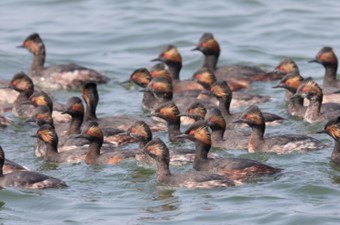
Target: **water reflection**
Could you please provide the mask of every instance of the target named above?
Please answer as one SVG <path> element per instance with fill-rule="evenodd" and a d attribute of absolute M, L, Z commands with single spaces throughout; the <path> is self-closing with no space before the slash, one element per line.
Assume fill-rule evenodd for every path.
<path fill-rule="evenodd" d="M 178 197 L 174 196 L 174 194 L 176 190 L 172 189 L 165 189 L 162 187 L 157 187 L 153 193 L 152 194 L 151 198 L 150 205 L 146 207 L 143 207 L 143 211 L 147 213 L 146 217 L 145 215 L 140 217 L 139 220 L 146 222 L 147 221 L 166 221 L 171 220 L 181 214 L 180 209 L 179 211 L 180 202 Z"/>

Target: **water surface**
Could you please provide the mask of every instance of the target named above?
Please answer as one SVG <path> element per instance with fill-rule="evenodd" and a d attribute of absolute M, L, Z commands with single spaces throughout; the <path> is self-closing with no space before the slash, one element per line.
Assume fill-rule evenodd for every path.
<path fill-rule="evenodd" d="M 291 57 L 298 63 L 302 76 L 311 76 L 320 82 L 324 72 L 322 66 L 306 63 L 325 45 L 331 46 L 339 53 L 340 21 L 340 1 L 306 1 L 281 0 L 275 1 L 253 0 L 229 1 L 157 1 L 153 0 L 135 1 L 111 1 L 107 0 L 89 1 L 76 0 L 72 1 L 42 0 L 28 1 L 27 0 L 0 1 L 0 79 L 10 79 L 17 71 L 27 71 L 33 58 L 26 50 L 14 48 L 33 32 L 39 32 L 47 47 L 47 64 L 66 63 L 76 63 L 102 71 L 112 79 L 111 83 L 99 87 L 100 97 L 99 116 L 127 114 L 142 114 L 140 103 L 142 95 L 136 88 L 125 90 L 118 82 L 126 80 L 134 69 L 141 67 L 152 67 L 151 59 L 155 58 L 164 45 L 173 44 L 180 49 L 184 62 L 181 78 L 188 78 L 202 65 L 202 54 L 190 51 L 204 32 L 212 32 L 220 43 L 222 50 L 219 64 L 230 63 L 256 64 L 268 70 L 272 70 L 283 57 Z M 285 112 L 282 90 L 271 89 L 277 82 L 263 83 L 255 83 L 249 91 L 273 96 L 273 102 L 260 105 L 261 109 L 282 115 L 290 119 L 281 126 L 266 129 L 268 133 L 305 133 L 319 138 L 331 146 L 319 152 L 286 155 L 264 154 L 248 154 L 242 151 L 230 151 L 224 155 L 252 158 L 286 170 L 283 176 L 261 180 L 237 188 L 204 190 L 169 189 L 155 184 L 154 168 L 144 168 L 130 161 L 116 166 L 88 166 L 83 163 L 74 165 L 48 165 L 33 155 L 34 140 L 29 137 L 37 129 L 27 125 L 18 125 L 1 130 L 1 143 L 8 157 L 35 170 L 62 179 L 70 185 L 68 189 L 35 191 L 18 189 L 0 189 L 0 224 L 161 224 L 192 224 L 339 224 L 340 169 L 329 162 L 333 142 L 327 136 L 316 136 L 315 132 L 324 124 L 310 125 L 294 120 Z M 63 103 L 71 96 L 81 96 L 80 90 L 70 92 L 58 91 L 51 94 Z M 182 168 L 172 168 L 174 172 L 189 170 L 190 166 Z M 167 140 L 164 132 L 155 135 Z"/>

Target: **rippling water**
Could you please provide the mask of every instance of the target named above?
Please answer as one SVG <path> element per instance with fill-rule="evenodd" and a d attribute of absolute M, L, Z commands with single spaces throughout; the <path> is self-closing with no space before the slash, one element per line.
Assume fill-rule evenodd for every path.
<path fill-rule="evenodd" d="M 164 44 L 173 44 L 178 46 L 184 60 L 184 66 L 180 77 L 187 78 L 202 64 L 202 54 L 190 51 L 204 32 L 212 32 L 220 43 L 222 50 L 220 63 L 236 63 L 257 64 L 271 71 L 283 57 L 289 56 L 296 60 L 303 76 L 311 76 L 320 81 L 324 72 L 320 65 L 308 64 L 307 60 L 313 57 L 322 46 L 330 45 L 340 54 L 340 28 L 340 1 L 296 1 L 290 0 L 266 1 L 262 0 L 220 1 L 121 1 L 101 0 L 95 1 L 39 0 L 33 1 L 14 0 L 0 2 L 0 79 L 10 79 L 17 71 L 27 71 L 33 58 L 27 51 L 15 48 L 32 32 L 40 32 L 47 48 L 47 64 L 74 62 L 106 73 L 113 80 L 110 84 L 99 87 L 101 99 L 98 111 L 102 115 L 130 113 L 141 114 L 140 104 L 141 94 L 134 89 L 126 90 L 117 83 L 126 80 L 135 68 L 152 66 L 150 59 L 155 58 Z M 340 169 L 329 162 L 332 145 L 330 138 L 323 136 L 317 137 L 331 146 L 323 151 L 304 154 L 279 155 L 271 154 L 249 154 L 239 151 L 229 151 L 227 155 L 252 158 L 285 169 L 284 176 L 259 181 L 235 188 L 207 190 L 174 190 L 158 186 L 154 179 L 154 168 L 141 168 L 133 162 L 127 162 L 117 166 L 88 166 L 84 164 L 55 166 L 44 163 L 41 159 L 36 159 L 33 153 L 33 141 L 29 136 L 36 130 L 21 124 L 1 130 L 1 144 L 6 151 L 8 157 L 35 170 L 63 179 L 71 186 L 67 189 L 35 191 L 16 189 L 0 189 L 0 223 L 7 224 L 161 224 L 186 224 L 191 223 L 210 224 L 339 224 Z M 277 82 L 255 83 L 250 91 L 275 97 L 272 102 L 260 105 L 262 109 L 288 117 L 283 104 L 283 91 L 269 88 Z M 267 129 L 267 133 L 306 133 L 312 135 L 323 125 L 307 125 L 300 121 L 288 120 L 283 126 Z M 60 102 L 74 95 L 80 96 L 80 92 L 59 92 L 52 93 Z M 174 171 L 180 171 L 188 168 L 173 168 Z M 157 135 L 165 138 L 165 134 Z"/>

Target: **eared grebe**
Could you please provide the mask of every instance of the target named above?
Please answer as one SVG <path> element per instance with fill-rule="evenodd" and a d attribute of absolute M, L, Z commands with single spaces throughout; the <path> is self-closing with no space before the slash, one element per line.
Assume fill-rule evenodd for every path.
<path fill-rule="evenodd" d="M 97 121 L 102 129 L 108 130 L 108 128 L 118 129 L 125 130 L 133 124 L 139 120 L 145 120 L 151 128 L 153 130 L 157 131 L 166 129 L 163 124 L 157 123 L 150 120 L 147 120 L 135 115 L 120 115 L 108 117 L 101 118 L 97 118 L 96 113 L 96 109 L 99 101 L 99 97 L 97 89 L 97 84 L 90 82 L 83 86 L 82 96 L 85 102 L 86 109 L 85 113 L 84 122 L 92 120 Z M 115 129 L 113 133 L 116 133 Z"/>
<path fill-rule="evenodd" d="M 157 164 L 157 168 L 156 177 L 157 182 L 163 185 L 174 187 L 187 188 L 203 188 L 226 187 L 235 186 L 235 182 L 225 177 L 205 171 L 196 171 L 177 174 L 171 174 L 169 167 L 169 162 L 170 156 L 169 151 L 166 145 L 158 137 L 148 143 L 145 147 L 144 150 L 147 154 L 155 160 Z"/>
<path fill-rule="evenodd" d="M 206 121 L 207 123 L 211 129 L 211 133 L 212 147 L 226 149 L 247 149 L 248 141 L 248 140 L 250 133 L 248 132 L 243 131 L 239 130 L 226 130 L 226 123 L 224 118 L 221 112 L 218 108 L 210 108 L 207 113 L 206 116 Z"/>
<path fill-rule="evenodd" d="M 132 82 L 141 87 L 145 89 L 152 79 L 152 77 L 149 71 L 145 68 L 139 68 L 132 72 L 129 79 L 125 81 L 121 82 L 122 84 L 130 82 Z M 145 110 L 149 110 L 153 108 L 154 106 L 155 101 L 155 97 L 152 92 L 148 91 L 145 91 L 143 95 L 142 104 L 142 108 Z"/>
<path fill-rule="evenodd" d="M 32 94 L 29 99 L 31 103 L 32 104 L 36 107 L 41 106 L 47 106 L 50 110 L 52 113 L 52 117 L 55 122 L 68 122 L 71 118 L 70 116 L 66 114 L 62 114 L 62 113 L 65 109 L 65 105 L 51 100 L 53 99 L 45 92 L 43 91 L 39 91 Z"/>
<path fill-rule="evenodd" d="M 189 90 L 202 90 L 202 87 L 195 82 L 194 82 L 190 80 L 183 80 L 179 81 L 180 79 L 180 73 L 182 66 L 182 58 L 177 48 L 173 45 L 166 45 L 162 50 L 158 57 L 150 61 L 160 61 L 166 64 L 168 70 L 174 82 L 174 86 L 176 86 L 176 90 L 180 91 Z"/>
<path fill-rule="evenodd" d="M 180 113 L 178 108 L 174 102 L 170 101 L 165 103 L 161 105 L 153 111 L 150 115 L 151 116 L 157 117 L 162 119 L 166 121 L 168 129 L 168 135 L 169 141 L 174 142 L 182 142 L 183 140 L 184 139 L 179 139 L 175 137 L 181 134 L 180 127 L 181 122 L 180 117 Z"/>
<path fill-rule="evenodd" d="M 218 106 L 225 120 L 227 129 L 228 128 L 233 128 L 238 126 L 232 122 L 242 114 L 243 113 L 231 113 L 230 110 L 230 106 L 233 94 L 228 86 L 227 82 L 225 81 L 217 81 L 212 85 L 210 90 L 212 94 L 216 97 L 219 102 L 219 106 Z M 282 122 L 285 119 L 281 117 L 274 114 L 269 113 L 265 113 L 264 115 L 265 121 L 266 122 L 270 124 L 274 124 L 275 125 Z"/>
<path fill-rule="evenodd" d="M 167 64 L 163 63 L 158 63 L 156 64 L 150 68 L 150 73 L 153 78 L 158 77 L 163 77 L 168 78 L 172 80 L 173 90 L 174 93 L 189 92 L 191 92 L 192 95 L 196 95 L 197 96 L 203 88 L 202 86 L 198 84 L 191 80 L 184 80 L 174 79 L 171 73 L 168 68 Z M 159 58 L 160 61 L 165 61 L 161 59 L 163 58 Z M 171 61 L 171 57 L 167 60 Z M 170 62 L 170 67 L 171 65 L 172 67 L 171 62 Z"/>
<path fill-rule="evenodd" d="M 56 132 L 54 128 L 49 124 L 44 124 L 37 130 L 36 134 L 31 137 L 35 137 L 38 138 L 43 142 L 39 142 L 37 143 L 44 146 L 39 147 L 42 149 L 45 148 L 45 152 L 46 153 L 42 154 L 45 160 L 49 162 L 58 163 L 77 163 L 84 160 L 85 159 L 86 151 L 83 150 L 85 149 L 72 149 L 72 151 L 68 151 L 60 152 L 58 150 L 58 137 Z"/>
<path fill-rule="evenodd" d="M 322 90 L 316 82 L 309 78 L 303 81 L 300 85 L 295 95 L 300 96 L 309 100 L 309 104 L 307 107 L 304 117 L 304 121 L 311 123 L 315 123 L 334 118 L 338 116 L 340 112 L 340 104 L 336 103 L 332 103 L 322 104 L 323 100 L 323 94 Z"/>
<path fill-rule="evenodd" d="M 256 176 L 265 175 L 269 175 L 277 173 L 281 171 L 281 169 L 272 167 L 253 160 L 242 158 L 226 158 L 214 159 L 208 158 L 208 154 L 210 150 L 211 146 L 211 142 L 210 129 L 208 125 L 203 121 L 198 121 L 192 125 L 186 130 L 184 134 L 177 137 L 179 137 L 188 139 L 194 142 L 196 147 L 196 152 L 193 164 L 194 170 L 204 171 L 208 171 L 222 175 L 227 177 L 233 180 L 244 181 Z"/>
<path fill-rule="evenodd" d="M 64 182 L 60 180 L 40 173 L 28 171 L 16 171 L 6 174 L 4 174 L 3 169 L 5 159 L 5 155 L 3 150 L 0 146 L 0 187 L 15 187 L 35 189 L 56 188 L 60 188 L 67 187 L 67 186 Z"/>
<path fill-rule="evenodd" d="M 262 103 L 270 101 L 271 98 L 268 96 L 262 96 L 254 93 L 244 92 L 234 92 L 233 95 L 232 102 L 231 100 L 230 108 L 238 108 L 245 105 L 248 106 L 251 104 L 255 104 Z M 194 74 L 192 78 L 197 82 L 202 85 L 205 89 L 205 90 L 210 91 L 212 85 L 217 81 L 216 77 L 213 72 L 204 67 L 203 67 Z M 207 94 L 208 93 L 204 92 L 205 96 L 203 97 L 199 96 L 198 98 L 201 99 L 205 99 Z M 229 85 L 230 83 L 228 80 L 228 86 L 232 92 L 232 88 Z M 214 100 L 209 99 L 209 101 L 215 102 Z M 218 102 L 215 104 L 218 105 Z"/>
<path fill-rule="evenodd" d="M 275 68 L 273 72 L 279 74 L 281 76 L 283 76 L 289 73 L 300 73 L 299 70 L 298 66 L 294 60 L 290 58 L 283 58 Z"/>
<path fill-rule="evenodd" d="M 28 103 L 29 97 L 33 94 L 34 90 L 34 85 L 32 80 L 25 73 L 21 72 L 16 74 L 15 74 L 10 82 L 10 86 L 9 87 L 13 89 L 18 92 L 19 92 L 19 95 L 13 104 L 12 112 L 15 116 L 23 118 L 30 118 L 35 107 Z"/>
<path fill-rule="evenodd" d="M 335 143 L 333 151 L 331 157 L 331 159 L 335 164 L 340 165 L 340 115 L 339 117 L 332 119 L 329 121 L 327 123 L 324 128 L 324 130 L 317 132 L 320 133 L 325 133 L 332 137 L 334 139 Z"/>
<path fill-rule="evenodd" d="M 225 65 L 218 67 L 217 66 L 218 59 L 220 54 L 220 48 L 219 44 L 214 37 L 212 33 L 204 33 L 201 37 L 196 46 L 193 50 L 197 50 L 203 53 L 205 57 L 203 67 L 207 67 L 209 69 L 214 72 L 218 80 L 231 80 L 244 82 L 266 80 L 274 80 L 279 79 L 282 77 L 274 73 L 268 73 L 258 67 L 254 66 L 247 66 L 235 64 L 233 65 Z"/>
<path fill-rule="evenodd" d="M 187 112 L 179 115 L 191 118 L 194 122 L 201 121 L 205 120 L 211 129 L 211 133 L 212 147 L 218 148 L 229 149 L 247 149 L 248 139 L 250 133 L 242 130 L 226 130 L 226 123 L 224 118 L 220 110 L 216 107 L 212 107 L 207 110 L 203 105 L 197 102 L 192 103 L 186 111 Z"/>
<path fill-rule="evenodd" d="M 44 67 L 46 52 L 44 44 L 38 33 L 33 33 L 26 38 L 23 43 L 20 47 L 25 48 L 34 55 L 34 59 L 28 74 L 33 80 L 36 85 L 49 89 L 72 89 L 82 87 L 85 83 L 89 81 L 93 81 L 99 83 L 106 83 L 110 80 L 107 77 L 101 74 L 94 70 L 74 64 L 60 65 L 53 65 L 48 67 Z"/>
<path fill-rule="evenodd" d="M 134 159 L 136 152 L 128 150 L 114 150 L 102 153 L 100 152 L 103 144 L 104 136 L 102 131 L 99 127 L 97 122 L 93 121 L 90 121 L 83 130 L 81 137 L 88 139 L 90 143 L 85 159 L 86 164 L 117 164 L 126 159 Z"/>
<path fill-rule="evenodd" d="M 179 116 L 181 116 L 181 123 L 184 124 L 191 124 L 195 122 L 200 120 L 204 120 L 204 119 L 206 115 L 207 111 L 205 107 L 202 103 L 198 102 L 194 102 L 186 109 L 185 113 L 180 113 Z"/>
<path fill-rule="evenodd" d="M 143 150 L 146 144 L 152 140 L 152 134 L 151 130 L 148 125 L 144 122 L 142 121 L 138 121 L 132 126 L 127 130 L 128 134 L 139 142 L 139 149 L 137 155 L 136 153 L 136 158 L 138 161 L 142 161 L 147 163 L 148 164 L 152 163 L 153 160 L 146 154 Z M 194 149 L 180 148 L 170 148 L 170 164 L 175 165 L 182 165 L 184 164 L 193 162 L 195 151 Z M 214 155 L 212 156 L 215 158 L 218 156 Z"/>
<path fill-rule="evenodd" d="M 285 96 L 288 97 L 287 102 L 287 110 L 289 114 L 298 118 L 304 118 L 307 107 L 304 106 L 304 98 L 298 95 L 297 95 L 293 97 L 291 96 L 295 95 L 297 90 L 299 86 L 303 81 L 303 77 L 297 72 L 290 72 L 283 77 L 278 85 L 277 85 L 272 88 L 282 88 L 286 89 L 286 93 Z"/>
<path fill-rule="evenodd" d="M 323 47 L 317 54 L 315 58 L 315 59 L 308 61 L 318 63 L 324 66 L 325 70 L 325 73 L 323 82 L 323 86 L 325 89 L 330 88 L 335 88 L 339 89 L 340 87 L 340 80 L 336 78 L 337 74 L 338 62 L 337 57 L 332 48 L 330 47 Z"/>
<path fill-rule="evenodd" d="M 246 110 L 242 115 L 239 120 L 235 121 L 235 123 L 246 123 L 252 128 L 252 132 L 248 142 L 248 152 L 252 153 L 257 152 L 269 152 L 284 153 L 299 152 L 312 151 L 321 149 L 325 147 L 320 141 L 314 138 L 304 135 L 290 134 L 280 135 L 268 137 L 264 137 L 265 129 L 265 124 L 263 115 L 261 111 L 257 106 L 253 105 L 246 109 Z"/>

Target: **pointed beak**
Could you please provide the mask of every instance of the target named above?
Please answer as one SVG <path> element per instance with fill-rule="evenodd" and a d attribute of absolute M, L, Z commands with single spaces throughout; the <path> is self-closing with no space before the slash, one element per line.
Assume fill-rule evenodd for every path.
<path fill-rule="evenodd" d="M 34 122 L 33 118 L 28 118 L 30 119 L 27 119 L 23 122 L 27 123 Z"/>
<path fill-rule="evenodd" d="M 62 111 L 61 114 L 67 114 L 68 112 L 67 108 L 66 110 Z"/>
<path fill-rule="evenodd" d="M 321 131 L 317 131 L 316 133 L 321 134 L 328 134 L 327 130 L 319 130 Z"/>
<path fill-rule="evenodd" d="M 146 88 L 144 89 L 139 90 L 139 92 L 151 92 L 151 90 L 150 90 Z"/>
<path fill-rule="evenodd" d="M 321 63 L 316 59 L 311 59 L 313 60 L 309 60 L 308 63 Z"/>
<path fill-rule="evenodd" d="M 77 134 L 79 135 L 75 135 L 74 138 L 81 139 L 79 138 L 83 138 L 87 139 L 81 134 Z"/>
<path fill-rule="evenodd" d="M 162 61 L 162 59 L 158 57 L 159 58 L 156 58 L 149 61 L 154 62 Z"/>
<path fill-rule="evenodd" d="M 123 85 L 131 82 L 131 80 L 130 79 L 120 82 L 121 85 Z"/>
<path fill-rule="evenodd" d="M 199 51 L 200 49 L 197 45 L 195 48 L 191 49 L 191 51 Z"/>
<path fill-rule="evenodd" d="M 192 137 L 190 135 L 186 134 L 179 134 L 181 135 L 176 135 L 175 138 L 180 138 L 189 139 Z"/>
<path fill-rule="evenodd" d="M 233 121 L 233 123 L 245 123 L 245 121 L 243 120 L 235 120 L 237 121 Z"/>
<path fill-rule="evenodd" d="M 20 46 L 16 46 L 16 48 L 25 48 L 25 46 L 23 45 L 18 45 Z"/>
<path fill-rule="evenodd" d="M 30 136 L 33 138 L 39 138 L 39 136 L 35 134 Z"/>
<path fill-rule="evenodd" d="M 281 83 L 279 84 L 271 87 L 274 88 L 279 88 L 283 87 Z"/>

